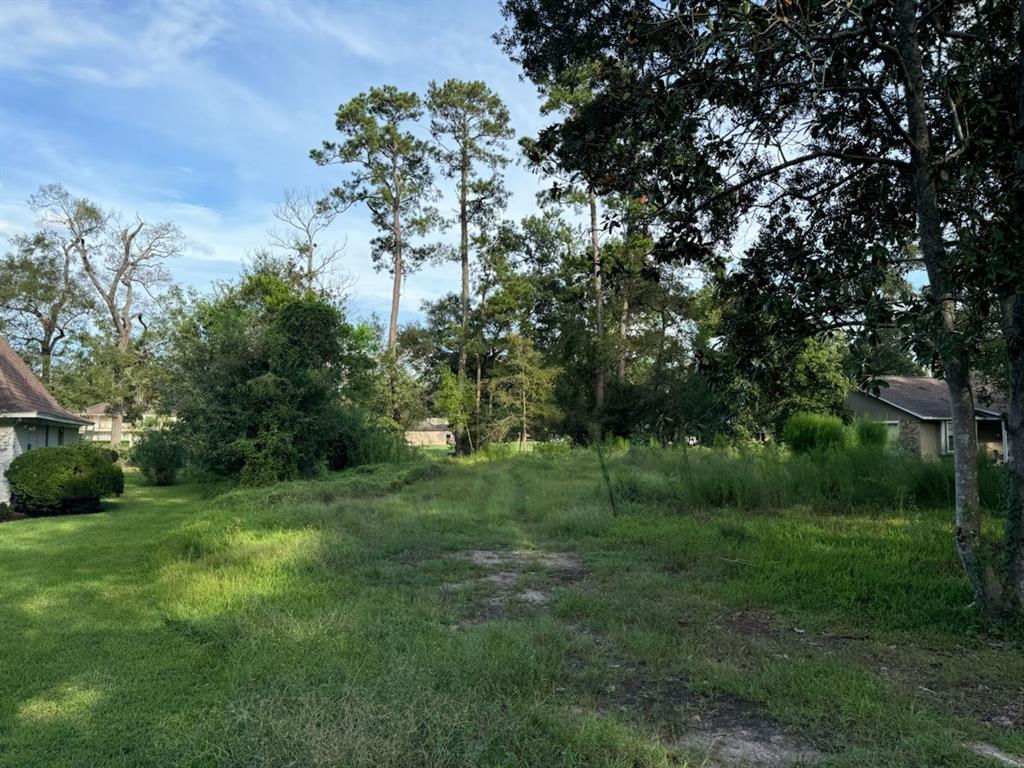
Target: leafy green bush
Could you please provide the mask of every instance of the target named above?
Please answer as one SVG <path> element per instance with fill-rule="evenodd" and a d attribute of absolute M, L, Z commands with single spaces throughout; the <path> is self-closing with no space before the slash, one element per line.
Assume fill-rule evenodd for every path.
<path fill-rule="evenodd" d="M 880 421 L 869 419 L 860 419 L 855 422 L 854 428 L 857 445 L 868 448 L 884 449 L 888 441 L 888 431 L 886 425 Z"/>
<path fill-rule="evenodd" d="M 130 453 L 130 463 L 139 469 L 148 483 L 159 486 L 173 485 L 176 481 L 177 473 L 185 464 L 186 452 L 184 444 L 180 437 L 172 431 L 155 429 L 145 432 L 138 440 Z"/>
<path fill-rule="evenodd" d="M 326 426 L 333 435 L 328 444 L 328 469 L 341 470 L 351 467 L 382 463 L 403 461 L 411 456 L 411 451 L 400 431 L 387 425 L 368 411 L 355 406 L 347 405 L 339 408 Z"/>
<path fill-rule="evenodd" d="M 797 412 L 788 418 L 783 429 L 783 440 L 795 453 L 807 453 L 811 451 L 823 451 L 834 448 L 845 448 L 849 442 L 848 430 L 838 417 L 811 413 Z"/>
<path fill-rule="evenodd" d="M 263 486 L 283 481 L 296 480 L 304 474 L 300 469 L 300 453 L 294 444 L 291 434 L 275 429 L 262 432 L 257 438 L 245 438 L 235 441 L 233 447 L 243 459 L 238 479 L 241 485 L 250 487 Z"/>
<path fill-rule="evenodd" d="M 41 515 L 97 511 L 101 497 L 122 494 L 124 486 L 123 472 L 109 451 L 87 444 L 37 449 L 22 454 L 14 459 L 6 473 L 11 491 L 11 506 L 15 511 L 31 515 Z"/>
<path fill-rule="evenodd" d="M 239 284 L 220 287 L 212 297 L 196 302 L 193 311 L 179 320 L 172 334 L 166 392 L 167 405 L 177 413 L 176 429 L 187 439 L 189 457 L 199 471 L 218 477 L 235 479 L 248 486 L 315 476 L 336 461 L 332 457 L 336 417 L 344 397 L 365 397 L 366 370 L 373 364 L 366 337 L 345 321 L 342 311 L 325 297 L 307 289 L 279 264 L 264 262 L 245 275 Z"/>

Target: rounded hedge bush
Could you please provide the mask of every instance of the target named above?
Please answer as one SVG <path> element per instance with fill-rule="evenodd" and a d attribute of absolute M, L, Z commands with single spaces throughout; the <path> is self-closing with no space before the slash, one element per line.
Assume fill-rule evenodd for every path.
<path fill-rule="evenodd" d="M 155 429 L 145 432 L 134 445 L 130 457 L 131 464 L 138 468 L 147 482 L 153 485 L 162 486 L 173 485 L 176 481 L 178 471 L 184 466 L 186 457 L 185 447 L 180 437 L 172 431 Z"/>
<path fill-rule="evenodd" d="M 45 515 L 97 511 L 101 497 L 122 494 L 124 487 L 123 471 L 111 458 L 111 452 L 85 443 L 68 446 L 35 449 L 17 456 L 9 467 L 6 474 L 11 494 L 11 506 L 14 511 L 29 515 Z"/>
<path fill-rule="evenodd" d="M 842 420 L 835 416 L 798 412 L 788 418 L 783 429 L 783 440 L 795 453 L 806 453 L 816 450 L 840 449 L 849 445 L 849 433 Z"/>

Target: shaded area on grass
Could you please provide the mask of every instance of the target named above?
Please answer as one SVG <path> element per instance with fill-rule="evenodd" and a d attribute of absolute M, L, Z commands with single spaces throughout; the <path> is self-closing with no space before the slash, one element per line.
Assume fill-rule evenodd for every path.
<path fill-rule="evenodd" d="M 725 742 L 725 730 L 809 755 L 830 766 L 984 766 L 986 759 L 961 746 L 966 741 L 987 741 L 1008 752 L 1024 752 L 1024 727 L 1011 707 L 994 714 L 960 695 L 970 686 L 985 685 L 993 702 L 1008 703 L 1024 685 L 1024 653 L 1015 627 L 994 633 L 965 608 L 970 596 L 956 568 L 946 512 L 824 514 L 809 507 L 764 514 L 724 509 L 681 514 L 665 506 L 631 503 L 622 517 L 612 519 L 594 457 L 582 451 L 568 456 L 515 458 L 470 466 L 451 463 L 375 468 L 202 500 L 195 487 L 131 488 L 108 512 L 83 518 L 15 522 L 0 529 L 0 622 L 13 629 L 0 634 L 0 763 L 7 765 L 456 765 L 697 766 Z M 545 594 L 536 603 L 508 600 L 496 615 L 473 618 L 486 600 L 527 590 Z M 635 457 L 613 459 L 612 471 L 662 472 Z"/>

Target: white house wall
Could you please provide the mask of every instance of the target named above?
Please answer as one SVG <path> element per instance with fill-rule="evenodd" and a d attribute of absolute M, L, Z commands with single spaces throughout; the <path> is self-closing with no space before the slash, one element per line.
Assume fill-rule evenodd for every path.
<path fill-rule="evenodd" d="M 53 447 L 58 445 L 60 428 L 64 429 L 64 445 L 71 445 L 79 442 L 78 426 L 43 420 L 0 420 L 0 503 L 8 503 L 10 496 L 9 485 L 6 479 L 6 472 L 14 458 L 28 450 L 48 446 Z M 49 442 L 47 443 L 47 425 L 49 429 Z"/>
<path fill-rule="evenodd" d="M 5 504 L 9 502 L 9 487 L 6 478 L 6 471 L 14 457 L 14 447 L 15 431 L 12 425 L 0 421 L 0 503 Z"/>

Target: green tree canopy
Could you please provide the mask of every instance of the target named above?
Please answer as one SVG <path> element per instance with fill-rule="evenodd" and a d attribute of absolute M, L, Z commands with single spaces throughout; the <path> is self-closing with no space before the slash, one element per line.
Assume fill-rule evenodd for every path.
<path fill-rule="evenodd" d="M 431 203 L 437 197 L 431 165 L 432 146 L 409 131 L 409 125 L 423 117 L 423 105 L 418 95 L 388 85 L 372 88 L 341 105 L 337 110 L 335 125 L 342 138 L 340 142 L 324 141 L 321 147 L 310 152 L 311 158 L 319 165 L 341 164 L 352 169 L 349 178 L 333 189 L 325 203 L 347 207 L 355 203 L 365 204 L 370 212 L 372 222 L 381 234 L 371 242 L 373 257 L 378 269 L 386 269 L 393 277 L 392 303 L 388 329 L 388 349 L 393 355 L 397 345 L 398 312 L 403 278 L 436 250 L 436 246 L 412 244 L 413 238 L 422 237 L 442 222 Z"/>

